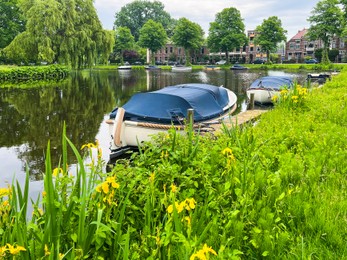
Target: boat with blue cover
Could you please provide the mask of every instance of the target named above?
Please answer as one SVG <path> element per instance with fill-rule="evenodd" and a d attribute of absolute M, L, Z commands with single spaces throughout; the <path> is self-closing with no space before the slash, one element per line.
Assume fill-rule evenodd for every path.
<path fill-rule="evenodd" d="M 185 123 L 188 116 L 188 111 L 194 111 L 193 114 L 194 127 L 198 129 L 221 121 L 229 117 L 235 110 L 237 106 L 237 97 L 234 92 L 221 86 L 220 87 L 207 84 L 190 83 L 166 87 L 156 91 L 142 93 L 138 93 L 132 96 L 128 102 L 121 107 L 115 108 L 110 114 L 110 118 L 106 121 L 109 125 L 109 129 L 111 140 L 111 154 L 110 159 L 117 157 L 133 147 L 138 147 L 142 142 L 151 140 L 151 136 L 161 132 L 165 132 L 174 127 L 177 131 L 184 132 Z"/>
<path fill-rule="evenodd" d="M 272 103 L 272 97 L 277 94 L 283 89 L 292 89 L 293 87 L 293 78 L 286 76 L 264 76 L 266 77 L 262 77 L 255 80 L 246 91 L 248 99 L 250 99 L 251 95 L 254 94 L 254 102 L 262 104 L 267 104 Z"/>

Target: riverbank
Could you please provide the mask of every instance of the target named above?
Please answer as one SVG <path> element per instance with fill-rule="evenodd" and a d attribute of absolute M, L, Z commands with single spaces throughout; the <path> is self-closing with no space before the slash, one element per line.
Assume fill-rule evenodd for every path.
<path fill-rule="evenodd" d="M 305 91 L 298 87 L 290 94 L 281 96 L 274 109 L 262 115 L 257 124 L 240 128 L 225 129 L 219 136 L 198 136 L 190 132 L 185 136 L 178 135 L 173 131 L 157 137 L 130 160 L 120 160 L 111 173 L 106 174 L 97 144 L 87 144 L 82 151 L 64 139 L 60 165 L 51 165 L 50 152 L 46 156 L 46 169 L 42 204 L 37 202 L 30 222 L 25 219 L 29 200 L 27 190 L 18 191 L 18 187 L 0 189 L 0 207 L 1 253 L 7 256 L 16 253 L 23 259 L 38 259 L 44 257 L 76 259 L 99 257 L 110 258 L 159 259 L 180 257 L 193 259 L 198 254 L 209 255 L 211 259 L 259 259 L 267 257 L 271 259 L 313 258 L 322 259 L 346 259 L 347 227 L 345 221 L 347 217 L 346 189 L 347 185 L 346 137 L 347 116 L 346 105 L 347 71 L 343 71 L 322 87 Z M 74 178 L 68 170 L 67 150 L 73 150 L 79 162 L 79 172 Z M 85 165 L 82 158 L 90 159 Z M 16 209 L 19 203 L 21 210 Z"/>
<path fill-rule="evenodd" d="M 265 64 L 244 64 L 244 66 L 250 69 L 259 70 L 279 70 L 302 71 L 328 71 L 326 72 L 333 71 L 340 71 L 347 67 L 347 64 L 339 63 L 332 63 L 328 65 L 318 64 L 269 64 L 271 65 Z M 118 66 L 116 65 L 97 65 L 92 68 L 95 69 L 99 69 L 116 70 Z M 205 70 L 205 65 L 192 65 L 192 70 Z M 145 69 L 145 65 L 133 65 L 131 69 Z M 159 67 L 164 70 L 171 70 L 172 66 L 159 65 Z M 230 69 L 231 65 L 217 66 L 222 69 Z"/>

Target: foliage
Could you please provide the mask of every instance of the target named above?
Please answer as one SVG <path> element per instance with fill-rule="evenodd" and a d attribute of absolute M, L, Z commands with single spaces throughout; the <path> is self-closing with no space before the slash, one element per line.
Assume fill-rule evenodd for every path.
<path fill-rule="evenodd" d="M 152 20 L 158 23 L 161 23 L 169 35 L 173 25 L 173 21 L 169 13 L 164 10 L 164 5 L 159 1 L 155 1 L 137 0 L 123 6 L 120 11 L 115 14 L 115 20 L 114 24 L 116 29 L 119 27 L 125 27 L 129 28 L 136 41 L 138 41 L 140 34 L 140 30 L 148 20 Z"/>
<path fill-rule="evenodd" d="M 16 35 L 25 30 L 25 22 L 22 16 L 17 4 L 19 0 L 4 0 L 0 2 L 0 36 L 1 34 L 0 41 L 0 49 L 5 47 L 14 39 Z"/>
<path fill-rule="evenodd" d="M 151 54 L 152 64 L 154 64 L 154 58 L 155 58 L 153 54 L 162 48 L 165 44 L 167 40 L 167 35 L 162 25 L 162 24 L 156 22 L 150 19 L 144 25 L 140 30 L 139 45 L 142 47 L 147 48 L 151 51 L 152 55 Z"/>
<path fill-rule="evenodd" d="M 27 67 L 26 66 L 22 67 L 7 67 L 3 69 L 0 68 L 0 82 L 7 82 L 37 80 L 61 79 L 66 77 L 69 71 L 66 66 L 56 65 L 51 65 L 49 66 Z"/>
<path fill-rule="evenodd" d="M 27 22 L 25 31 L 18 35 L 4 51 L 7 58 L 16 62 L 41 61 L 45 61 L 49 63 L 63 63 L 74 68 L 90 67 L 99 62 L 103 63 L 107 62 L 108 57 L 114 43 L 113 37 L 113 32 L 109 31 L 103 30 L 100 22 L 97 17 L 96 11 L 93 5 L 93 1 L 71 0 L 67 1 L 57 0 L 50 0 L 44 1 L 41 0 L 37 1 L 20 1 L 20 7 Z"/>
<path fill-rule="evenodd" d="M 337 57 L 338 57 L 339 53 L 339 50 L 337 49 L 330 49 L 328 52 L 328 56 L 330 61 L 333 62 L 335 62 Z"/>
<path fill-rule="evenodd" d="M 208 45 L 211 51 L 218 52 L 226 52 L 226 60 L 229 61 L 229 57 L 228 53 L 236 48 L 242 48 L 247 42 L 247 38 L 245 34 L 245 26 L 242 19 L 239 10 L 232 7 L 223 9 L 222 12 L 216 14 L 215 22 L 210 23 L 209 34 L 207 40 Z"/>
<path fill-rule="evenodd" d="M 322 58 L 321 63 L 329 63 L 328 50 L 330 42 L 333 37 L 341 35 L 343 27 L 343 14 L 339 6 L 339 0 L 320 0 L 317 4 L 311 13 L 311 15 L 308 19 L 310 26 L 308 33 L 308 37 L 313 40 L 317 40 L 318 39 L 322 40 L 324 44 Z"/>
<path fill-rule="evenodd" d="M 204 32 L 203 31 L 200 25 L 191 21 L 186 18 L 180 18 L 177 22 L 172 39 L 175 44 L 184 48 L 185 49 L 186 59 L 185 61 L 188 66 L 190 63 L 190 51 L 199 49 L 202 45 L 204 40 L 203 39 Z"/>
<path fill-rule="evenodd" d="M 115 34 L 115 51 L 118 52 L 119 52 L 121 59 L 121 63 L 123 63 L 123 55 L 125 50 L 131 50 L 134 46 L 135 43 L 133 35 L 131 33 L 129 28 L 125 27 L 118 27 Z"/>
<path fill-rule="evenodd" d="M 272 16 L 267 19 L 264 19 L 261 25 L 257 26 L 256 30 L 257 34 L 254 40 L 255 44 L 260 46 L 262 51 L 266 52 L 268 59 L 270 56 L 270 52 L 275 51 L 279 43 L 286 40 L 286 36 L 284 35 L 288 32 L 282 28 L 282 23 L 280 19 L 276 16 Z"/>

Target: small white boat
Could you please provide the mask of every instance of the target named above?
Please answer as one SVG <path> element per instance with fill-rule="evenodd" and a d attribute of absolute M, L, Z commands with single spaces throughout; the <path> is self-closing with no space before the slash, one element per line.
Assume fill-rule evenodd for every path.
<path fill-rule="evenodd" d="M 118 66 L 118 68 L 116 69 L 121 70 L 131 70 L 132 68 L 132 66 L 130 65 L 121 65 L 123 66 Z"/>
<path fill-rule="evenodd" d="M 280 92 L 280 90 L 285 88 L 290 89 L 293 87 L 293 82 L 292 78 L 285 76 L 266 76 L 258 79 L 254 81 L 246 91 L 248 99 L 252 98 L 251 97 L 251 94 L 254 94 L 254 102 L 262 104 L 265 104 L 272 103 L 272 97 Z"/>
<path fill-rule="evenodd" d="M 172 71 L 177 72 L 188 72 L 192 71 L 192 67 L 188 66 L 178 65 L 174 66 L 172 66 Z"/>
<path fill-rule="evenodd" d="M 190 83 L 166 87 L 157 91 L 135 94 L 131 98 L 123 107 L 116 108 L 111 112 L 110 118 L 105 122 L 109 124 L 109 131 L 111 139 L 111 148 L 110 160 L 117 158 L 125 153 L 129 149 L 138 147 L 138 145 L 145 141 L 150 141 L 152 135 L 162 132 L 166 132 L 173 127 L 183 133 L 187 116 L 189 110 L 193 110 L 194 127 L 199 129 L 203 126 L 206 127 L 210 124 L 220 123 L 223 119 L 228 119 L 232 112 L 234 112 L 237 106 L 237 97 L 234 92 L 221 86 L 221 87 L 206 84 Z"/>

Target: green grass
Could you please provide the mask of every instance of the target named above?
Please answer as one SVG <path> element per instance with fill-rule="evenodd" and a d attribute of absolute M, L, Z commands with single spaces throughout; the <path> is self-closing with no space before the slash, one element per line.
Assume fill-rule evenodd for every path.
<path fill-rule="evenodd" d="M 97 145 L 89 144 L 82 150 L 77 149 L 66 137 L 63 129 L 61 164 L 55 166 L 51 164 L 49 144 L 47 148 L 43 198 L 34 199 L 34 211 L 31 221 L 25 219 L 28 202 L 28 185 L 22 188 L 15 184 L 9 189 L 0 189 L 0 257 L 10 258 L 15 254 L 22 259 L 137 259 L 194 259 L 199 254 L 215 259 L 347 259 L 347 200 L 347 160 L 347 129 L 347 72 L 343 71 L 321 88 L 310 88 L 305 94 L 298 85 L 294 91 L 282 95 L 273 110 L 263 114 L 257 124 L 226 129 L 217 136 L 208 135 L 200 136 L 188 130 L 184 136 L 172 130 L 165 134 L 156 136 L 151 143 L 144 144 L 139 153 L 133 154 L 131 160 L 120 159 L 109 174 L 104 172 L 104 163 L 98 155 Z M 78 161 L 78 172 L 75 177 L 68 172 L 67 149 L 72 149 Z M 84 163 L 86 159 L 95 163 Z M 292 97 L 301 95 L 300 99 Z"/>

